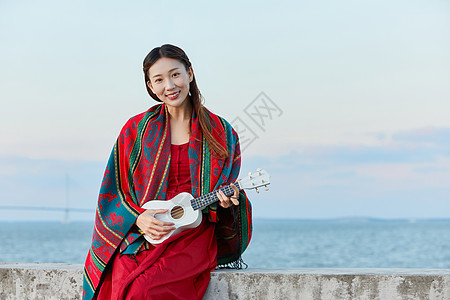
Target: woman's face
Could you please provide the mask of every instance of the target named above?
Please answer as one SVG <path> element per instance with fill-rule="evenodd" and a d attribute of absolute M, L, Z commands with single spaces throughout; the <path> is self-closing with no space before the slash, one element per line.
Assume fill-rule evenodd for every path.
<path fill-rule="evenodd" d="M 183 63 L 175 59 L 163 57 L 157 60 L 150 68 L 148 72 L 150 81 L 147 84 L 153 93 L 162 101 L 168 105 L 175 107 L 179 107 L 183 105 L 188 97 L 190 83 L 193 79 L 193 72 L 191 66 L 187 72 Z"/>

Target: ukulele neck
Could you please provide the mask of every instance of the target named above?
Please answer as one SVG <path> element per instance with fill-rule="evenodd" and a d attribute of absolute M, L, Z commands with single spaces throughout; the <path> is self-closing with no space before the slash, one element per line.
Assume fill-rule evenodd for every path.
<path fill-rule="evenodd" d="M 226 196 L 230 196 L 234 194 L 234 190 L 232 189 L 231 185 L 233 185 L 239 189 L 240 190 L 241 190 L 240 186 L 238 182 L 235 182 L 230 185 L 227 185 L 219 189 L 199 197 L 191 200 L 191 205 L 194 210 L 202 209 L 203 208 L 215 202 L 219 201 L 219 199 L 216 195 L 218 191 L 222 191 Z"/>

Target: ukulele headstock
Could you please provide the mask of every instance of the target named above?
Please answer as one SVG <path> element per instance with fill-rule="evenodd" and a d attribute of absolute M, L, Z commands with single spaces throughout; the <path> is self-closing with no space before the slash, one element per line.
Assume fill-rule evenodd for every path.
<path fill-rule="evenodd" d="M 259 192 L 258 188 L 264 186 L 266 191 L 269 189 L 268 186 L 270 183 L 270 176 L 266 171 L 259 168 L 253 173 L 249 172 L 248 176 L 239 181 L 238 180 L 241 189 L 256 189 L 257 194 Z"/>

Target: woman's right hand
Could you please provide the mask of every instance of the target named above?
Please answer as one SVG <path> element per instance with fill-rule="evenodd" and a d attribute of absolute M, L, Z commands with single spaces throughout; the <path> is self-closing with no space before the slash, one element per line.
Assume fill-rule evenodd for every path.
<path fill-rule="evenodd" d="M 155 240 L 159 240 L 164 236 L 171 231 L 175 229 L 175 227 L 173 227 L 174 223 L 166 222 L 159 220 L 154 217 L 157 214 L 161 214 L 166 212 L 169 210 L 153 209 L 148 209 L 138 216 L 137 221 L 136 219 L 136 224 L 146 235 Z"/>

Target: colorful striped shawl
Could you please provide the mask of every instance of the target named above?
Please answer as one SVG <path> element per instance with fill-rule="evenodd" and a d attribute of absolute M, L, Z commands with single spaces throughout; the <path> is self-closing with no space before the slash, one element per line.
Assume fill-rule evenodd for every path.
<path fill-rule="evenodd" d="M 85 262 L 83 281 L 83 299 L 92 299 L 103 272 L 110 259 L 134 224 L 138 215 L 144 211 L 141 207 L 144 203 L 153 199 L 165 199 L 170 163 L 170 123 L 167 109 L 163 103 L 152 107 L 147 111 L 130 119 L 122 129 L 110 156 L 101 186 L 96 215 L 92 244 Z M 207 143 L 201 133 L 197 117 L 194 112 L 191 121 L 191 135 L 189 143 L 189 158 L 193 196 L 198 197 L 237 180 L 240 168 L 240 148 L 237 134 L 228 122 L 222 118 L 206 110 L 210 120 L 212 133 L 229 151 L 230 157 L 226 159 L 219 159 L 212 156 Z M 223 209 L 215 203 L 204 210 L 210 221 L 216 222 L 216 236 L 218 244 L 218 265 L 232 264 L 238 260 L 250 241 L 252 231 L 251 206 L 244 191 L 240 192 L 240 206 L 227 209 Z"/>

